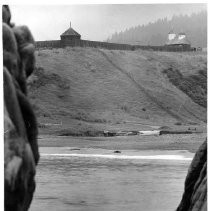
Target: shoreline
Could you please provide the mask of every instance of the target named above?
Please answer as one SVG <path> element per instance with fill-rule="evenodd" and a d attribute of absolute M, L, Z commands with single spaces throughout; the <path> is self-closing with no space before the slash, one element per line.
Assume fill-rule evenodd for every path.
<path fill-rule="evenodd" d="M 66 147 L 79 148 L 77 149 L 84 148 L 97 148 L 113 150 L 172 150 L 187 150 L 191 152 L 195 153 L 199 147 L 205 140 L 207 136 L 207 133 L 197 134 L 170 134 L 158 136 L 126 136 L 104 137 L 86 137 L 60 136 L 44 135 L 40 135 L 38 139 L 39 147 Z"/>

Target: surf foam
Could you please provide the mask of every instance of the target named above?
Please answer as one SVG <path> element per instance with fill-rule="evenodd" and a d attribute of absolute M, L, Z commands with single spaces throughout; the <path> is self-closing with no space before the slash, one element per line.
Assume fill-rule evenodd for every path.
<path fill-rule="evenodd" d="M 103 154 L 78 154 L 74 153 L 70 154 L 60 154 L 56 153 L 52 154 L 44 153 L 40 155 L 44 157 L 74 157 L 91 158 L 97 158 L 114 159 L 131 159 L 138 160 L 142 159 L 147 160 L 182 160 L 191 161 L 192 159 L 193 158 L 185 157 L 182 155 L 150 155 L 146 156 L 136 155 L 121 155 Z"/>

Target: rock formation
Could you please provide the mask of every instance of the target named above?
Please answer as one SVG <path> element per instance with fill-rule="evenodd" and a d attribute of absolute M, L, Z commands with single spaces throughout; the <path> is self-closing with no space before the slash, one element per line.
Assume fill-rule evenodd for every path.
<path fill-rule="evenodd" d="M 189 168 L 185 183 L 184 193 L 181 201 L 176 211 L 207 211 L 207 141 L 205 141 L 201 146 L 196 153 L 192 162 Z"/>
<path fill-rule="evenodd" d="M 4 162 L 5 204 L 5 211 L 27 211 L 30 206 L 35 188 L 35 181 L 34 179 L 37 165 L 39 158 L 39 154 L 37 140 L 37 134 L 38 134 L 36 118 L 31 105 L 27 97 L 27 93 L 26 78 L 32 73 L 35 66 L 34 45 L 34 41 L 29 29 L 25 26 L 16 26 L 10 23 L 11 16 L 9 7 L 4 5 L 2 8 L 3 32 L 3 64 L 4 100 Z"/>

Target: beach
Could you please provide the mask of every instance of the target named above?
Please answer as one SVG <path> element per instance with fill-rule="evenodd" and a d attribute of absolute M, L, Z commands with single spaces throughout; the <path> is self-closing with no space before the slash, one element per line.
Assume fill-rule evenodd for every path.
<path fill-rule="evenodd" d="M 175 210 L 181 199 L 184 187 L 184 183 L 188 168 L 194 155 L 194 147 L 201 144 L 204 139 L 205 134 L 202 134 L 203 137 L 196 135 L 157 136 L 143 137 L 138 136 L 128 137 L 101 138 L 77 137 L 42 137 L 39 140 L 41 159 L 37 169 L 36 181 L 37 179 L 37 186 L 30 211 L 41 210 L 62 211 L 77 210 L 84 211 L 89 210 L 93 211 L 108 210 L 116 211 L 125 210 L 133 210 L 131 211 L 143 210 L 154 211 L 152 210 L 166 211 Z M 178 140 L 182 137 L 181 141 Z"/>

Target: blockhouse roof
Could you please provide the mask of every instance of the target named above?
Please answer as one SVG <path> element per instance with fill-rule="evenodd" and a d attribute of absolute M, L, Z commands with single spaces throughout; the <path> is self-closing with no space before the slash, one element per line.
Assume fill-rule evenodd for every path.
<path fill-rule="evenodd" d="M 62 32 L 61 36 L 76 36 L 80 37 L 82 36 L 71 27 L 63 33 Z"/>

